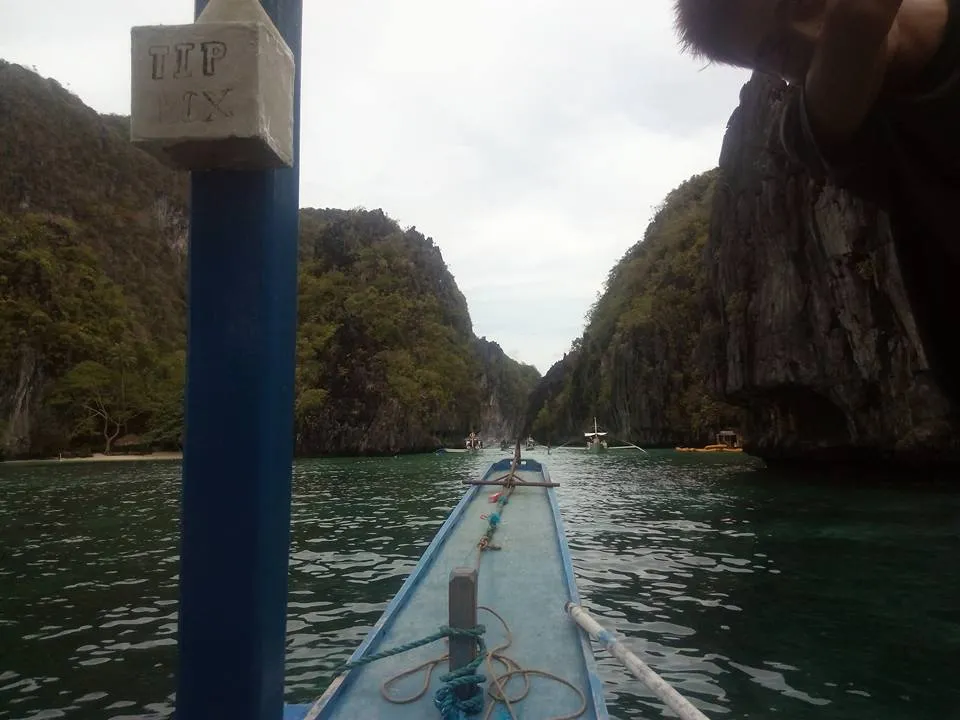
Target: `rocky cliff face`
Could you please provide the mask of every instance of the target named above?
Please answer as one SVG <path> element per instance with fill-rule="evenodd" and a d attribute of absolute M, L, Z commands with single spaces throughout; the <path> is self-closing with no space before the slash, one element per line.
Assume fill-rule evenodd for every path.
<path fill-rule="evenodd" d="M 186 304 L 187 175 L 169 170 L 130 144 L 127 118 L 99 115 L 54 81 L 0 60 L 0 459 L 104 448 L 103 422 L 91 425 L 91 407 L 110 417 L 118 437 L 136 437 L 146 446 L 177 445 L 181 433 Z M 516 431 L 515 422 L 538 373 L 509 359 L 496 344 L 475 338 L 467 305 L 436 244 L 412 228 L 402 228 L 381 211 L 301 210 L 296 447 L 301 454 L 348 454 L 430 450 L 451 438 L 458 446 L 472 426 L 489 436 Z"/>
<path fill-rule="evenodd" d="M 930 371 L 929 350 L 921 341 L 898 261 L 888 217 L 847 193 L 814 180 L 779 150 L 776 119 L 787 87 L 757 75 L 742 89 L 740 105 L 730 120 L 724 142 L 705 257 L 708 265 L 707 302 L 699 361 L 712 391 L 745 410 L 744 440 L 748 450 L 769 460 L 898 460 L 928 464 L 960 461 L 960 430 L 946 393 Z"/>
<path fill-rule="evenodd" d="M 532 397 L 528 419 L 535 437 L 556 442 L 581 438 L 584 431 L 592 427 L 594 418 L 618 440 L 659 447 L 710 442 L 731 420 L 731 410 L 708 396 L 694 359 L 702 318 L 702 297 L 706 275 L 703 253 L 707 238 L 717 172 L 712 171 L 693 177 L 668 195 L 645 232 L 643 240 L 630 248 L 609 274 L 605 289 L 591 310 L 583 336 L 576 341 L 573 350 L 550 370 Z"/>
<path fill-rule="evenodd" d="M 104 343 L 115 345 L 118 337 L 134 338 L 138 347 L 160 356 L 182 345 L 185 324 L 184 297 L 187 180 L 130 145 L 124 118 L 99 115 L 53 80 L 42 78 L 25 68 L 0 60 L 0 457 L 54 452 L 66 446 L 69 423 L 43 406 L 55 382 L 80 361 L 101 358 Z"/>
<path fill-rule="evenodd" d="M 404 229 L 381 211 L 303 210 L 301 214 L 300 319 L 298 341 L 296 449 L 300 455 L 375 454 L 434 449 L 448 441 L 458 446 L 472 428 L 487 437 L 516 425 L 517 406 L 522 408 L 539 374 L 507 357 L 497 345 L 474 336 L 466 301 L 433 241 L 412 228 Z"/>
<path fill-rule="evenodd" d="M 519 363 L 506 355 L 500 345 L 485 338 L 475 338 L 473 351 L 481 369 L 479 383 L 482 404 L 477 428 L 489 443 L 500 439 L 515 440 L 522 432 L 524 415 L 529 397 L 540 379 L 539 373 L 535 367 Z"/>

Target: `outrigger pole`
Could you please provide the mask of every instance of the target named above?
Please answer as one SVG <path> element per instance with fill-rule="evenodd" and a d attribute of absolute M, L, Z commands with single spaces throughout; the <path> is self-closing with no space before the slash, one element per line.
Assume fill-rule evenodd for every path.
<path fill-rule="evenodd" d="M 682 720 L 710 720 L 674 688 L 633 653 L 612 633 L 597 623 L 587 610 L 580 605 L 568 602 L 564 608 L 581 629 L 602 645 L 632 673 L 635 677 L 639 679 Z"/>
<path fill-rule="evenodd" d="M 189 303 L 180 581 L 179 658 L 176 706 L 177 720 L 279 720 L 283 713 L 285 633 L 290 516 L 297 283 L 299 112 L 302 0 L 262 0 L 263 6 L 293 52 L 296 63 L 294 111 L 294 167 L 276 170 L 217 170 L 192 173 L 188 298 Z M 204 9 L 207 0 L 195 0 L 196 15 Z"/>

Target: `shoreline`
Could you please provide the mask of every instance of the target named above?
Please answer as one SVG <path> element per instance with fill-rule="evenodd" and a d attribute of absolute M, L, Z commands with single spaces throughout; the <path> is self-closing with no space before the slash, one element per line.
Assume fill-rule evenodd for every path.
<path fill-rule="evenodd" d="M 120 453 L 108 455 L 96 453 L 89 457 L 58 458 L 60 457 L 31 459 L 12 460 L 0 462 L 0 467 L 7 465 L 55 464 L 98 462 L 129 462 L 163 460 L 163 461 L 182 460 L 183 456 L 182 452 L 158 452 L 149 454 L 141 455 L 124 454 Z"/>

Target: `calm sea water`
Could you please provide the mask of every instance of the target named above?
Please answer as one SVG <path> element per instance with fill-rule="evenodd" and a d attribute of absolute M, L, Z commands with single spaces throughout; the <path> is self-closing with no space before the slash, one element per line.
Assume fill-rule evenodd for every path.
<path fill-rule="evenodd" d="M 625 453 L 595 456 L 560 450 L 547 457 L 558 491 L 584 602 L 643 658 L 713 718 L 960 718 L 960 572 L 960 487 L 828 482 L 815 477 L 785 478 L 761 470 L 747 457 Z M 0 718 L 165 718 L 171 716 L 175 660 L 179 462 L 0 466 Z M 287 665 L 288 699 L 307 702 L 323 691 L 335 666 L 344 661 L 372 626 L 462 492 L 461 480 L 475 475 L 498 454 L 487 450 L 486 457 L 443 456 L 298 462 L 295 471 Z M 611 712 L 617 718 L 664 717 L 660 704 L 613 661 L 598 655 Z"/>

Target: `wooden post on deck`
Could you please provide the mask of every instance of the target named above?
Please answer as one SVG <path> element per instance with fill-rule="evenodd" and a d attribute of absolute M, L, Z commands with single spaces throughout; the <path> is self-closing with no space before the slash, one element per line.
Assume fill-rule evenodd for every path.
<path fill-rule="evenodd" d="M 471 629 L 477 626 L 477 586 L 478 574 L 476 568 L 458 567 L 451 570 L 449 586 L 449 627 L 457 629 Z M 453 671 L 463 667 L 477 658 L 477 643 L 474 637 L 451 637 L 449 641 L 449 670 Z M 456 689 L 457 697 L 463 700 L 470 698 L 476 691 L 476 685 L 465 685 Z"/>

